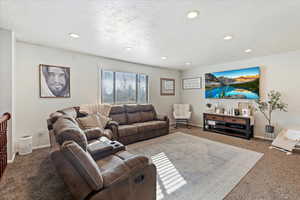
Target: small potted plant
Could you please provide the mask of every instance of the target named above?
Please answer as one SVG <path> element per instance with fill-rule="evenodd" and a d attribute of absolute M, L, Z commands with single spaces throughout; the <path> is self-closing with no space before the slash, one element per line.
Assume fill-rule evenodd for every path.
<path fill-rule="evenodd" d="M 272 90 L 268 94 L 268 99 L 264 101 L 259 99 L 259 100 L 256 101 L 258 109 L 263 115 L 267 121 L 268 123 L 265 127 L 265 129 L 266 133 L 270 133 L 273 134 L 274 132 L 274 127 L 272 124 L 272 113 L 277 110 L 287 112 L 287 103 L 286 105 L 283 101 L 282 103 L 281 96 L 282 96 L 280 92 Z"/>

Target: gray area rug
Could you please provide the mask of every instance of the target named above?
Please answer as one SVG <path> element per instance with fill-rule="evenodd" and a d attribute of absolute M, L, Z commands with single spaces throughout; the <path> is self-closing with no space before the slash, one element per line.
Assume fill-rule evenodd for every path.
<path fill-rule="evenodd" d="M 222 200 L 231 191 L 264 154 L 224 144 L 178 132 L 173 134 L 134 144 L 127 146 L 128 151 L 144 155 L 151 157 L 158 170 L 157 193 L 157 200 Z"/>

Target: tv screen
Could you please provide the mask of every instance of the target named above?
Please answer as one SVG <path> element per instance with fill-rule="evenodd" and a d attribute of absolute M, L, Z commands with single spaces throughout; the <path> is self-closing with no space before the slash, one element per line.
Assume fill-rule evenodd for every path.
<path fill-rule="evenodd" d="M 205 94 L 206 98 L 230 99 L 259 99 L 260 71 L 260 67 L 251 67 L 253 68 L 248 68 L 236 70 L 226 71 L 213 73 L 209 73 L 205 74 Z"/>

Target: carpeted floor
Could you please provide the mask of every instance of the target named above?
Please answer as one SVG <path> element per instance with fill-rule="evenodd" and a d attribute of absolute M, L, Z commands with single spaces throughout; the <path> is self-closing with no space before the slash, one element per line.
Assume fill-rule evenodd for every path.
<path fill-rule="evenodd" d="M 200 128 L 184 129 L 179 128 L 175 130 L 200 137 L 227 144 L 263 153 L 264 155 L 251 170 L 225 198 L 225 200 L 280 200 L 284 199 L 295 200 L 300 200 L 300 154 L 294 154 L 290 156 L 278 151 L 268 149 L 269 143 L 264 141 L 254 139 L 250 141 L 213 133 L 203 132 Z M 61 178 L 57 174 L 48 156 L 49 148 L 34 151 L 31 155 L 21 157 L 17 156 L 15 162 L 9 165 L 0 183 L 0 200 L 68 200 L 72 199 L 67 189 L 64 185 Z"/>

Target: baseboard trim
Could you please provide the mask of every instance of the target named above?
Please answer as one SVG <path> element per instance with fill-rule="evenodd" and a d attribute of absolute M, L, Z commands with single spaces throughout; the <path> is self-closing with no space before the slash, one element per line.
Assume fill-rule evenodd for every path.
<path fill-rule="evenodd" d="M 11 160 L 7 160 L 8 165 L 9 164 L 13 163 L 16 155 L 16 153 L 14 153 L 12 159 Z"/>
<path fill-rule="evenodd" d="M 262 136 L 254 136 L 254 138 L 255 138 L 268 141 L 273 141 L 273 139 L 264 137 Z"/>
<path fill-rule="evenodd" d="M 203 126 L 201 124 L 189 123 L 189 125 L 194 127 L 203 128 Z"/>
<path fill-rule="evenodd" d="M 39 149 L 46 148 L 50 147 L 50 144 L 46 144 L 46 145 L 35 146 L 31 149 L 35 150 Z"/>

